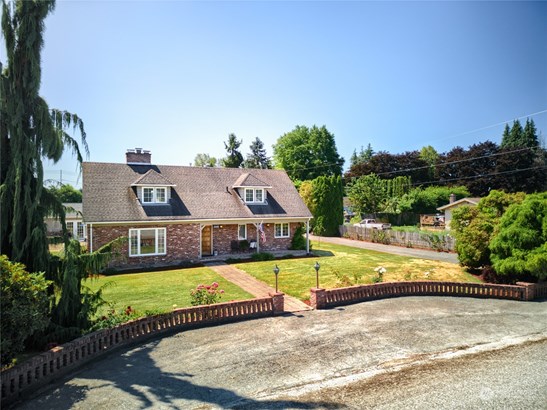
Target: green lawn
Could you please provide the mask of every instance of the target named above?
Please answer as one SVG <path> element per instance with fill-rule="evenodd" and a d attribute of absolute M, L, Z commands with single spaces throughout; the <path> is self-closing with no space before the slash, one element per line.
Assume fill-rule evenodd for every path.
<path fill-rule="evenodd" d="M 385 268 L 384 281 L 425 280 L 467 282 L 480 282 L 480 280 L 464 271 L 459 265 L 450 263 L 399 256 L 332 244 L 313 242 L 313 252 L 319 257 L 315 258 L 301 258 L 262 262 L 239 263 L 235 266 L 273 287 L 275 286 L 275 277 L 273 270 L 275 264 L 279 265 L 279 289 L 285 293 L 303 300 L 309 299 L 310 287 L 315 287 L 316 277 L 313 265 L 317 260 L 320 264 L 319 279 L 320 287 L 327 288 L 340 287 L 335 272 L 347 275 L 353 280 L 353 274 L 362 274 L 362 278 L 357 283 L 371 283 L 376 274 L 375 268 L 381 266 Z"/>
<path fill-rule="evenodd" d="M 173 309 L 173 305 L 180 307 L 186 307 L 191 306 L 190 299 L 190 291 L 200 284 L 210 284 L 215 281 L 219 283 L 219 288 L 225 291 L 221 301 L 240 300 L 253 298 L 254 297 L 235 285 L 225 280 L 209 268 L 194 268 L 127 274 L 122 274 L 110 276 L 102 276 L 97 279 L 88 279 L 84 284 L 95 290 L 108 283 L 103 292 L 103 298 L 112 304 L 117 311 L 130 306 L 139 313 L 144 313 L 148 311 L 169 311 Z M 105 312 L 106 307 L 100 311 Z"/>

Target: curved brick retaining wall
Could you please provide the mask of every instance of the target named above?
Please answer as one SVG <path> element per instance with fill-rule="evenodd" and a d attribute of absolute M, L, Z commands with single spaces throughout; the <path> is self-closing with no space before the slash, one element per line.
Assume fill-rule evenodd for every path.
<path fill-rule="evenodd" d="M 138 319 L 120 325 L 114 328 L 101 330 L 84 336 L 66 344 L 54 348 L 22 363 L 6 370 L 1 372 L 1 404 L 7 405 L 39 387 L 91 360 L 122 346 L 167 332 L 191 328 L 270 316 L 283 313 L 284 296 L 281 292 L 265 298 L 178 309 L 168 313 Z"/>
<path fill-rule="evenodd" d="M 528 300 L 547 296 L 547 284 L 534 284 L 519 282 L 515 285 L 481 284 L 475 283 L 439 282 L 425 281 L 423 282 L 392 282 L 367 285 L 360 285 L 349 287 L 325 290 L 316 288 L 311 289 L 311 306 L 318 309 L 325 308 L 371 300 L 400 296 L 452 296 Z"/>

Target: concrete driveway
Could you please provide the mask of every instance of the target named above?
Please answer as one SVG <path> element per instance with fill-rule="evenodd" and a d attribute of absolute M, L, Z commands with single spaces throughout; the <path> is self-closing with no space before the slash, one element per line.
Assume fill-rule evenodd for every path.
<path fill-rule="evenodd" d="M 428 389 L 412 390 L 405 396 L 397 383 L 373 384 L 379 378 L 437 363 L 460 360 L 467 355 L 495 351 L 510 360 L 513 355 L 504 355 L 502 349 L 512 346 L 518 351 L 536 340 L 539 351 L 529 360 L 537 365 L 533 369 L 545 375 L 547 351 L 547 302 L 525 302 L 442 297 L 404 297 L 369 302 L 323 311 L 314 311 L 187 331 L 152 341 L 125 351 L 114 352 L 107 357 L 85 367 L 77 373 L 22 404 L 21 409 L 201 409 L 236 408 L 259 409 L 316 409 L 361 408 L 362 401 L 350 401 L 363 394 L 359 383 L 371 382 L 377 389 L 395 392 L 416 403 L 426 403 Z M 547 379 L 539 376 L 537 383 L 528 389 L 547 391 Z M 458 398 L 445 403 L 444 408 L 460 408 Z M 341 394 L 339 389 L 350 389 L 356 385 L 353 396 Z M 518 407 L 529 402 L 519 402 L 517 397 L 511 402 Z M 509 389 L 511 382 L 509 378 L 503 382 Z M 426 378 L 420 383 L 430 383 Z"/>
<path fill-rule="evenodd" d="M 458 259 L 457 254 L 453 253 L 441 252 L 390 245 L 347 239 L 348 238 L 328 237 L 321 237 L 310 235 L 310 239 L 312 240 L 335 244 L 348 246 L 356 248 L 371 250 L 398 255 L 426 259 L 435 260 L 452 263 L 458 263 Z"/>

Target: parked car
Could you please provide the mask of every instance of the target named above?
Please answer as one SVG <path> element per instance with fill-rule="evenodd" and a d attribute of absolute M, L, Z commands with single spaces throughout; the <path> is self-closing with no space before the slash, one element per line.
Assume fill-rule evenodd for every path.
<path fill-rule="evenodd" d="M 363 220 L 356 224 L 354 224 L 354 226 L 359 227 L 371 229 L 386 230 L 391 229 L 391 224 L 378 222 L 374 219 L 363 219 Z"/>

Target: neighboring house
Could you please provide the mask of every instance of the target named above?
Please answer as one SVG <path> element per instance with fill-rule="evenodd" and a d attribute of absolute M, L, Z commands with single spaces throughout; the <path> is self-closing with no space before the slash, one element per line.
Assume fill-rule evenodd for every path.
<path fill-rule="evenodd" d="M 82 203 L 63 203 L 63 206 L 67 209 L 65 217 L 66 225 L 68 233 L 75 239 L 82 241 L 85 241 L 85 228 L 82 215 Z M 47 228 L 48 235 L 53 236 L 60 236 L 62 231 L 60 221 L 52 217 L 48 217 L 45 221 Z"/>
<path fill-rule="evenodd" d="M 88 236 L 88 247 L 92 252 L 117 237 L 128 237 L 121 254 L 127 256 L 121 264 L 131 266 L 166 265 L 198 260 L 211 255 L 236 253 L 243 241 L 259 251 L 287 250 L 296 228 L 302 225 L 308 226 L 312 216 L 285 171 L 280 170 L 196 167 L 152 165 L 150 152 L 137 149 L 126 152 L 126 163 L 100 163 L 84 162 L 83 167 L 83 214 Z"/>
<path fill-rule="evenodd" d="M 453 211 L 459 207 L 466 205 L 469 206 L 476 206 L 481 198 L 479 197 L 472 198 L 468 197 L 457 200 L 454 194 L 450 194 L 450 200 L 449 204 L 442 206 L 437 208 L 438 211 L 444 212 L 444 216 L 445 226 L 446 229 L 450 229 L 450 225 Z"/>

